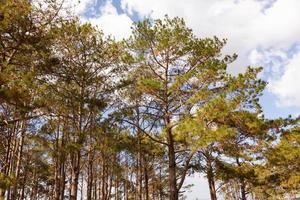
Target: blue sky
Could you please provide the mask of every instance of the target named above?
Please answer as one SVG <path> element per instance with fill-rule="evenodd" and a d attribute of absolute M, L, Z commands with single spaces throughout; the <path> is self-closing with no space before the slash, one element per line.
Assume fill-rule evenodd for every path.
<path fill-rule="evenodd" d="M 210 37 L 215 35 L 222 38 L 228 38 L 228 44 L 223 51 L 226 54 L 238 53 L 239 59 L 229 68 L 233 73 L 242 72 L 247 65 L 258 66 L 263 66 L 265 69 L 261 77 L 269 83 L 260 101 L 262 105 L 267 118 L 286 117 L 290 114 L 294 117 L 300 113 L 300 80 L 298 80 L 300 76 L 300 56 L 300 12 L 300 0 L 294 0 L 187 0 L 183 1 L 167 0 L 81 0 L 79 4 L 75 8 L 75 12 L 80 15 L 83 21 L 88 21 L 102 29 L 107 35 L 111 35 L 118 39 L 126 38 L 130 35 L 131 31 L 130 27 L 133 21 L 141 20 L 145 18 L 160 18 L 167 14 L 170 16 L 179 16 L 184 18 L 188 24 L 199 37 Z"/>
<path fill-rule="evenodd" d="M 225 54 L 237 53 L 239 55 L 238 59 L 230 68 L 230 72 L 235 73 L 242 72 L 248 66 L 264 66 L 264 72 L 259 76 L 269 83 L 260 100 L 264 113 L 267 118 L 287 117 L 289 114 L 296 116 L 300 115 L 300 0 L 82 0 L 74 7 L 74 11 L 80 16 L 82 21 L 88 21 L 102 29 L 105 34 L 114 36 L 117 40 L 128 37 L 131 31 L 130 27 L 132 22 L 146 18 L 161 18 L 166 14 L 172 17 L 177 16 L 184 18 L 188 26 L 192 28 L 197 36 L 202 37 L 210 37 L 215 35 L 221 38 L 228 38 L 228 43 L 224 51 Z M 203 199 L 208 198 L 208 191 L 202 179 L 201 184 L 196 184 L 196 188 L 193 192 L 195 198 L 199 190 L 207 192 Z M 190 182 L 194 182 L 197 179 L 191 179 Z M 190 194 L 189 199 L 193 199 Z M 75 1 L 68 0 L 73 3 Z"/>

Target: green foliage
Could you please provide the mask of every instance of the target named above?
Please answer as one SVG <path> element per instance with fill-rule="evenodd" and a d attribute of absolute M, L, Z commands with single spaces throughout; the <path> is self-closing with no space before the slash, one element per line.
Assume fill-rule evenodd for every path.
<path fill-rule="evenodd" d="M 271 196 L 275 194 L 287 194 L 285 193 L 294 194 L 299 194 L 300 175 L 299 166 L 300 145 L 299 128 L 297 125 L 296 127 L 284 132 L 279 142 L 267 150 L 266 155 L 266 161 L 265 165 L 259 167 L 258 170 L 262 184 L 266 185 L 265 187 L 267 188 L 264 194 L 268 196 Z"/>
<path fill-rule="evenodd" d="M 300 177 L 300 140 L 298 120 L 290 119 L 265 120 L 258 100 L 267 83 L 257 78 L 262 68 L 248 67 L 245 72 L 237 75 L 228 74 L 227 66 L 236 60 L 236 55 L 222 55 L 222 50 L 226 43 L 226 39 L 196 37 L 181 18 L 166 17 L 152 21 L 146 20 L 134 23 L 132 37 L 128 41 L 116 42 L 88 23 L 83 23 L 71 16 L 60 16 L 60 3 L 51 0 L 47 1 L 47 10 L 41 8 L 42 4 L 25 1 L 3 0 L 0 5 L 0 164 L 0 199 L 11 190 L 11 199 L 20 199 L 23 194 L 25 199 L 53 198 L 58 186 L 63 189 L 62 198 L 66 198 L 66 187 L 81 179 L 84 185 L 93 185 L 94 195 L 100 190 L 97 185 L 101 183 L 101 199 L 106 199 L 109 195 L 121 198 L 120 194 L 126 194 L 128 198 L 138 199 L 137 194 L 148 193 L 147 199 L 165 199 L 170 197 L 170 182 L 175 180 L 175 192 L 180 193 L 186 176 L 196 171 L 204 173 L 210 182 L 220 183 L 225 198 L 241 198 L 242 189 L 248 196 L 252 195 L 257 199 L 277 199 L 299 195 Z M 169 178 L 173 168 L 176 178 Z"/>
<path fill-rule="evenodd" d="M 0 173 L 0 189 L 4 189 L 4 190 L 8 188 L 9 188 L 9 187 L 12 183 L 13 182 L 13 178 L 2 173 Z"/>

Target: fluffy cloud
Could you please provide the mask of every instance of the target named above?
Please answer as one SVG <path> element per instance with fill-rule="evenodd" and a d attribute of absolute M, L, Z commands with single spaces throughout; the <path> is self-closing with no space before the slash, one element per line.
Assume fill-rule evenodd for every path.
<path fill-rule="evenodd" d="M 136 11 L 141 18 L 145 17 L 160 18 L 167 14 L 171 16 L 179 16 L 184 18 L 189 26 L 193 29 L 198 36 L 205 37 L 216 36 L 230 39 L 227 48 L 227 52 L 238 52 L 244 59 L 250 50 L 259 46 L 269 47 L 274 46 L 279 47 L 288 47 L 291 43 L 299 40 L 300 26 L 300 11 L 300 0 L 277 0 L 270 6 L 271 1 L 242 0 L 225 0 L 221 1 L 215 0 L 188 0 L 184 1 L 162 0 L 121 0 L 122 8 L 130 14 Z"/>
<path fill-rule="evenodd" d="M 214 35 L 223 38 L 228 38 L 228 44 L 224 50 L 224 53 L 238 53 L 239 57 L 237 61 L 231 69 L 232 72 L 240 72 L 248 65 L 257 65 L 265 67 L 264 76 L 269 82 L 268 90 L 278 97 L 277 105 L 284 106 L 296 106 L 300 107 L 300 103 L 297 92 L 299 91 L 300 79 L 295 77 L 300 77 L 300 63 L 298 58 L 298 54 L 292 57 L 288 56 L 288 50 L 294 45 L 300 43 L 300 0 L 294 0 L 212 0 L 208 1 L 204 0 L 185 0 L 187 1 L 159 0 L 121 0 L 122 8 L 130 15 L 136 13 L 142 18 L 147 17 L 160 18 L 167 14 L 171 16 L 179 16 L 184 18 L 187 23 L 195 32 L 199 37 L 210 37 Z"/>
<path fill-rule="evenodd" d="M 132 22 L 131 18 L 127 15 L 123 13 L 124 14 L 119 14 L 116 9 L 112 3 L 112 1 L 107 1 L 103 7 L 101 7 L 100 11 L 100 15 L 97 17 L 90 18 L 87 20 L 93 24 L 93 25 L 97 26 L 103 30 L 106 35 L 111 35 L 117 39 L 118 40 L 129 37 L 131 33 L 131 28 Z"/>
<path fill-rule="evenodd" d="M 277 0 L 270 6 L 270 1 L 244 0 L 240 1 L 234 0 L 209 0 L 188 0 L 184 1 L 162 0 L 121 0 L 122 8 L 130 14 L 136 12 L 141 18 L 145 17 L 160 18 L 167 14 L 171 16 L 179 16 L 184 18 L 188 24 L 200 36 L 210 36 L 217 35 L 221 37 L 228 37 L 232 43 L 239 40 L 238 46 L 242 46 L 253 47 L 259 44 L 266 45 L 284 45 L 288 42 L 297 40 L 300 29 L 300 21 L 298 20 L 300 16 L 300 1 L 296 0 Z"/>
<path fill-rule="evenodd" d="M 87 12 L 91 12 L 96 13 L 96 10 L 97 0 L 58 0 L 62 2 L 63 2 L 63 10 L 64 12 L 68 12 L 77 15 L 82 16 Z M 36 0 L 38 1 L 40 0 Z"/>
<path fill-rule="evenodd" d="M 297 65 L 297 55 L 289 56 L 291 47 L 296 44 L 300 43 L 300 0 L 221 0 L 187 0 L 183 1 L 165 0 L 121 0 L 121 8 L 125 13 L 118 13 L 111 0 L 107 0 L 104 5 L 96 10 L 98 6 L 91 6 L 97 4 L 97 0 L 81 0 L 75 11 L 82 15 L 88 11 L 92 13 L 90 17 L 83 17 L 84 21 L 88 21 L 104 30 L 105 34 L 113 35 L 117 39 L 121 39 L 130 35 L 132 22 L 131 17 L 148 18 L 161 18 L 166 14 L 172 17 L 176 16 L 183 17 L 188 25 L 192 28 L 197 36 L 202 37 L 210 37 L 216 35 L 221 38 L 228 38 L 228 43 L 224 50 L 225 54 L 239 53 L 239 58 L 229 70 L 234 73 L 243 71 L 247 65 L 254 65 L 265 66 L 264 77 L 270 83 L 268 87 L 269 91 L 278 97 L 278 105 L 285 106 L 295 105 L 300 107 L 300 102 L 295 95 L 297 90 L 296 86 L 300 85 L 300 79 L 293 79 L 295 75 L 300 75 Z"/>
<path fill-rule="evenodd" d="M 131 18 L 125 13 L 119 14 L 115 6 L 113 5 L 112 0 L 106 0 L 103 5 L 99 0 L 64 0 L 63 8 L 63 12 L 67 11 L 72 14 L 79 16 L 82 22 L 89 22 L 93 25 L 98 27 L 99 29 L 103 30 L 104 34 L 108 36 L 109 35 L 114 37 L 115 39 L 120 40 L 129 36 L 131 32 L 131 28 L 132 22 Z"/>
<path fill-rule="evenodd" d="M 267 91 L 273 94 L 277 97 L 276 102 L 277 106 L 282 107 L 287 107 L 291 106 L 300 107 L 300 79 L 299 81 L 300 73 L 300 55 L 299 46 L 290 51 L 285 51 L 281 49 L 256 49 L 251 52 L 249 57 L 251 64 L 261 64 L 265 66 L 264 71 L 262 75 L 268 82 Z"/>
<path fill-rule="evenodd" d="M 277 104 L 280 106 L 295 106 L 300 107 L 300 92 L 299 94 L 300 88 L 300 52 L 299 52 L 292 56 L 293 57 L 287 61 L 287 63 L 284 68 L 283 73 L 278 76 L 273 76 L 269 79 L 269 83 L 268 90 L 274 94 L 278 97 Z"/>
<path fill-rule="evenodd" d="M 252 65 L 260 65 L 264 66 L 264 72 L 263 76 L 266 78 L 270 78 L 275 79 L 280 77 L 286 68 L 286 64 L 288 64 L 289 58 L 290 60 L 289 56 L 285 50 L 279 49 L 269 48 L 271 49 L 259 49 L 259 48 L 251 51 L 248 57 L 251 64 Z"/>

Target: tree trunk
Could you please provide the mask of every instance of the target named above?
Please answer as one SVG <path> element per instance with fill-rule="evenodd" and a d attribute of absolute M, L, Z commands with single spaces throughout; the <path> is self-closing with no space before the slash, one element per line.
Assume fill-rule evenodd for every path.
<path fill-rule="evenodd" d="M 21 192 L 20 198 L 18 199 L 23 200 L 25 199 L 25 189 L 27 177 L 27 172 L 26 171 L 24 172 L 25 176 L 22 182 L 22 188 L 20 194 Z"/>
<path fill-rule="evenodd" d="M 59 154 L 59 143 L 60 133 L 59 129 L 60 129 L 59 123 L 57 124 L 56 141 L 55 146 L 56 146 L 55 150 L 57 153 L 56 157 L 55 158 L 55 175 L 54 192 L 54 200 L 59 200 L 60 196 L 60 165 L 61 167 L 60 160 L 61 160 Z"/>
<path fill-rule="evenodd" d="M 168 179 L 169 181 L 169 185 L 170 195 L 169 199 L 172 200 L 178 200 L 177 180 L 176 177 L 176 160 L 174 143 L 174 139 L 172 133 L 172 131 L 170 125 L 170 117 L 169 113 L 165 113 L 165 125 L 167 132 L 168 146 L 168 155 L 169 161 L 168 159 L 169 165 L 168 171 L 169 173 Z"/>
<path fill-rule="evenodd" d="M 13 185 L 12 195 L 11 198 L 13 199 L 17 199 L 18 193 L 18 187 L 21 165 L 23 154 L 23 150 L 24 140 L 26 128 L 26 123 L 24 120 L 22 123 L 21 134 L 19 143 L 17 147 L 18 151 L 16 164 L 15 175 L 15 179 Z"/>
<path fill-rule="evenodd" d="M 245 181 L 243 177 L 241 177 L 240 180 L 240 184 L 241 196 L 241 200 L 247 200 L 246 195 L 246 186 Z M 237 164 L 240 168 L 241 166 L 241 164 L 238 157 L 237 156 L 236 161 Z"/>
<path fill-rule="evenodd" d="M 246 193 L 246 188 L 244 179 L 242 177 L 241 182 L 241 200 L 247 200 Z"/>
<path fill-rule="evenodd" d="M 75 200 L 77 199 L 78 185 L 79 178 L 80 164 L 80 151 L 77 151 L 75 155 L 73 156 L 72 161 L 71 177 L 70 194 L 70 200 Z"/>
<path fill-rule="evenodd" d="M 93 179 L 93 159 L 92 152 L 90 152 L 88 156 L 89 156 L 88 167 L 88 173 L 87 188 L 87 200 L 92 200 L 92 195 Z"/>
<path fill-rule="evenodd" d="M 64 200 L 65 198 L 65 181 L 66 177 L 65 166 L 65 160 L 66 156 L 64 152 L 65 151 L 62 151 L 60 157 L 60 200 Z M 64 132 L 62 132 L 62 136 L 61 145 L 63 148 L 65 145 L 65 136 Z"/>
<path fill-rule="evenodd" d="M 137 160 L 138 168 L 137 172 L 138 178 L 138 200 L 142 200 L 143 186 L 143 160 L 142 151 L 141 134 L 139 130 L 138 131 L 137 133 L 138 137 L 138 156 Z"/>
<path fill-rule="evenodd" d="M 102 170 L 101 179 L 102 177 L 101 186 L 101 199 L 105 199 L 106 194 L 105 191 L 105 180 L 106 182 L 105 177 L 105 165 L 103 160 L 102 162 Z"/>
<path fill-rule="evenodd" d="M 60 163 L 57 161 L 60 159 L 56 158 L 55 169 L 55 176 L 54 191 L 54 200 L 59 200 L 60 196 L 60 176 L 59 178 L 60 170 Z"/>
<path fill-rule="evenodd" d="M 145 163 L 144 172 L 144 174 L 145 178 L 144 176 L 145 180 L 145 200 L 149 200 L 149 181 L 148 174 L 147 163 Z"/>
<path fill-rule="evenodd" d="M 7 176 L 10 172 L 11 165 L 12 161 L 12 152 L 11 148 L 13 141 L 12 141 L 14 133 L 14 127 L 12 131 L 7 128 L 7 132 L 9 133 L 8 138 L 7 147 L 5 151 L 6 154 L 4 162 L 4 166 L 1 170 L 1 173 L 5 176 Z M 5 196 L 6 190 L 5 188 L 0 188 L 0 200 L 4 200 Z"/>
<path fill-rule="evenodd" d="M 161 159 L 160 163 L 159 174 L 159 181 L 160 179 L 159 185 L 160 183 L 159 190 L 159 200 L 163 200 L 164 198 L 164 194 L 162 180 L 163 182 L 162 173 L 163 173 L 162 170 L 163 165 L 163 161 Z"/>
<path fill-rule="evenodd" d="M 32 200 L 36 199 L 36 195 L 38 187 L 37 184 L 38 184 L 37 181 L 38 183 L 37 178 L 37 173 L 35 168 L 34 167 L 32 182 L 32 187 L 34 188 L 31 188 L 31 192 L 30 199 Z"/>
<path fill-rule="evenodd" d="M 168 199 L 173 200 L 178 200 L 177 182 L 176 175 L 176 161 L 174 145 L 174 139 L 170 128 L 166 128 L 168 129 L 167 131 L 169 143 L 168 146 L 169 167 L 169 180 L 170 198 Z"/>
<path fill-rule="evenodd" d="M 212 173 L 211 169 L 207 169 L 209 170 L 207 175 L 209 187 L 210 194 L 211 200 L 217 200 L 215 185 L 215 179 L 214 181 L 213 171 Z"/>
<path fill-rule="evenodd" d="M 65 195 L 65 176 L 66 178 L 65 171 L 65 161 L 63 160 L 61 160 L 60 173 L 60 200 L 64 200 L 65 199 L 64 195 L 65 197 L 64 193 Z"/>
<path fill-rule="evenodd" d="M 210 193 L 211 200 L 217 200 L 216 192 L 215 187 L 215 183 L 213 178 L 211 177 L 207 179 L 209 180 L 208 181 Z"/>

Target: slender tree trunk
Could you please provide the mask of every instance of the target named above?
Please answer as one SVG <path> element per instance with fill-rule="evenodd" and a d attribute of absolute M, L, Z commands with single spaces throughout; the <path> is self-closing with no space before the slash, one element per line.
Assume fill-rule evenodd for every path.
<path fill-rule="evenodd" d="M 115 200 L 119 200 L 119 178 L 117 173 L 115 183 Z"/>
<path fill-rule="evenodd" d="M 214 172 L 212 164 L 212 158 L 210 152 L 207 150 L 204 154 L 204 155 L 206 158 L 206 171 L 207 177 L 209 188 L 211 200 L 217 200 L 217 198 L 215 186 L 215 179 Z"/>
<path fill-rule="evenodd" d="M 163 162 L 161 159 L 160 161 L 159 176 L 159 181 L 160 179 L 159 185 L 160 183 L 159 190 L 159 199 L 162 200 L 164 199 L 164 195 L 163 188 L 162 179 L 163 181 L 162 174 L 163 173 L 162 170 Z"/>
<path fill-rule="evenodd" d="M 141 134 L 139 130 L 138 131 L 138 159 L 137 157 L 138 161 L 138 168 L 137 172 L 138 176 L 138 200 L 142 200 L 143 186 L 143 162 L 142 149 L 141 138 Z"/>
<path fill-rule="evenodd" d="M 65 198 L 65 184 L 66 186 L 65 181 L 66 177 L 65 164 L 65 160 L 66 156 L 64 152 L 65 151 L 61 152 L 61 154 L 59 158 L 60 158 L 60 185 L 59 183 L 60 187 L 60 200 L 64 200 Z M 65 145 L 65 135 L 63 131 L 62 132 L 61 147 L 64 147 Z"/>
<path fill-rule="evenodd" d="M 72 163 L 71 171 L 71 175 L 70 194 L 70 200 L 77 200 L 78 186 L 79 179 L 80 167 L 81 151 L 82 150 L 78 149 L 71 156 L 71 165 Z M 84 142 L 85 136 L 82 134 L 84 133 L 83 128 L 83 120 L 84 116 L 83 111 L 84 104 L 83 100 L 85 95 L 85 89 L 83 85 L 81 85 L 80 88 L 80 95 L 81 99 L 80 100 L 80 104 L 78 108 L 78 135 L 76 135 L 75 143 L 79 145 L 82 145 Z"/>
<path fill-rule="evenodd" d="M 59 200 L 60 196 L 60 176 L 59 178 L 60 172 L 60 164 L 58 160 L 60 159 L 56 158 L 55 169 L 55 176 L 54 191 L 54 200 Z"/>
<path fill-rule="evenodd" d="M 112 199 L 112 192 L 113 180 L 113 176 L 114 175 L 110 174 L 109 178 L 109 182 L 108 195 L 108 199 L 107 197 L 108 200 Z"/>
<path fill-rule="evenodd" d="M 210 197 L 211 200 L 217 200 L 217 197 L 215 185 L 215 181 L 213 176 L 210 171 L 209 173 L 208 171 L 207 177 L 209 189 Z"/>
<path fill-rule="evenodd" d="M 83 186 L 84 182 L 84 178 L 85 177 L 81 176 L 81 181 L 80 194 L 80 200 L 83 200 L 83 193 L 84 195 L 83 191 L 84 185 Z"/>
<path fill-rule="evenodd" d="M 26 199 L 25 198 L 25 191 L 27 176 L 27 172 L 25 170 L 24 174 L 24 177 L 22 181 L 22 188 L 20 194 L 21 192 L 21 195 L 19 199 L 22 200 Z"/>
<path fill-rule="evenodd" d="M 11 174 L 14 170 L 14 165 L 15 163 L 14 158 L 18 152 L 18 140 L 17 133 L 19 129 L 18 125 L 20 124 L 16 122 L 17 123 L 14 123 L 12 134 L 13 136 L 12 143 L 12 147 L 10 151 L 9 158 L 9 162 L 10 160 L 8 167 L 6 175 L 7 173 L 7 175 L 11 175 Z M 12 187 L 8 187 L 7 189 L 6 200 L 10 200 L 12 195 Z"/>
<path fill-rule="evenodd" d="M 101 190 L 101 199 L 105 199 L 105 194 L 106 196 L 105 191 L 105 165 L 103 160 L 102 162 L 102 169 L 101 180 L 102 178 L 101 185 L 102 185 Z"/>
<path fill-rule="evenodd" d="M 124 193 L 125 200 L 129 200 L 129 191 L 128 186 L 129 172 L 128 173 L 129 169 L 128 162 L 127 158 L 125 158 L 125 178 L 124 182 L 125 180 L 124 187 L 124 191 L 125 195 Z"/>
<path fill-rule="evenodd" d="M 168 147 L 169 161 L 169 178 L 170 196 L 170 200 L 178 200 L 177 182 L 176 177 L 176 166 L 175 153 L 173 139 L 171 135 L 170 139 L 170 143 Z"/>
<path fill-rule="evenodd" d="M 80 166 L 80 151 L 77 151 L 75 155 L 73 156 L 72 161 L 71 177 L 70 194 L 70 200 L 75 200 L 77 199 L 78 187 L 79 176 Z"/>
<path fill-rule="evenodd" d="M 106 164 L 105 171 L 105 196 L 104 200 L 107 200 L 109 195 L 109 190 L 107 189 L 109 189 L 108 185 L 109 183 L 109 179 L 108 174 L 109 176 L 108 172 L 109 174 L 108 170 L 108 166 Z"/>
<path fill-rule="evenodd" d="M 34 200 L 36 196 L 37 190 L 37 180 L 36 175 L 37 177 L 36 170 L 34 167 L 32 182 L 33 188 L 31 188 L 31 192 L 30 199 Z"/>
<path fill-rule="evenodd" d="M 172 133 L 172 131 L 170 125 L 170 118 L 169 114 L 166 114 L 165 119 L 165 125 L 167 130 L 168 144 L 168 149 L 169 167 L 168 169 L 169 173 L 169 178 L 168 176 L 169 182 L 170 195 L 169 199 L 172 200 L 178 200 L 177 180 L 176 177 L 176 160 L 174 144 L 174 139 Z"/>
<path fill-rule="evenodd" d="M 1 171 L 2 175 L 3 173 L 5 177 L 6 176 L 8 175 L 10 171 L 10 167 L 12 162 L 12 155 L 11 157 L 12 151 L 11 149 L 13 136 L 13 131 L 8 128 L 7 127 L 8 137 L 7 148 L 5 150 L 6 155 L 5 158 L 4 162 L 4 166 Z M 0 200 L 4 200 L 6 191 L 6 189 L 2 188 L 0 188 Z"/>
<path fill-rule="evenodd" d="M 23 154 L 24 136 L 25 138 L 26 125 L 24 120 L 22 123 L 21 134 L 20 138 L 19 143 L 17 146 L 17 153 L 18 151 L 17 157 L 15 173 L 15 179 L 14 181 L 12 194 L 11 198 L 13 199 L 17 199 L 18 193 L 18 189 L 21 165 Z"/>
<path fill-rule="evenodd" d="M 64 199 L 65 194 L 64 196 L 65 190 L 65 176 L 66 178 L 65 171 L 65 161 L 61 160 L 60 173 L 60 200 L 64 200 L 65 198 Z"/>
<path fill-rule="evenodd" d="M 241 200 L 247 200 L 246 193 L 246 186 L 244 178 L 242 178 L 244 177 L 240 178 L 240 186 L 241 196 Z M 241 167 L 241 164 L 238 157 L 236 158 L 236 162 L 239 167 Z"/>
<path fill-rule="evenodd" d="M 144 163 L 145 167 L 144 168 L 144 174 L 145 178 L 144 176 L 145 180 L 145 200 L 149 200 L 149 181 L 148 172 L 147 163 Z"/>
<path fill-rule="evenodd" d="M 246 193 L 246 187 L 244 179 L 242 177 L 241 182 L 241 200 L 247 200 Z"/>
<path fill-rule="evenodd" d="M 60 133 L 59 128 L 60 130 L 59 121 L 57 125 L 56 137 L 56 141 L 55 145 L 56 145 L 55 151 L 57 152 L 55 159 L 55 175 L 54 192 L 54 200 L 59 200 L 60 196 L 60 182 L 61 184 L 60 177 L 60 171 L 61 173 L 60 167 L 61 167 L 59 151 L 59 143 Z"/>
<path fill-rule="evenodd" d="M 92 196 L 93 180 L 93 175 L 94 177 L 93 170 L 93 156 L 91 151 L 88 156 L 89 157 L 88 160 L 88 173 L 87 188 L 87 200 L 92 200 Z"/>
<path fill-rule="evenodd" d="M 92 188 L 93 186 L 92 193 L 92 199 L 97 199 L 97 185 L 98 179 L 99 178 L 95 177 L 93 183 Z"/>

